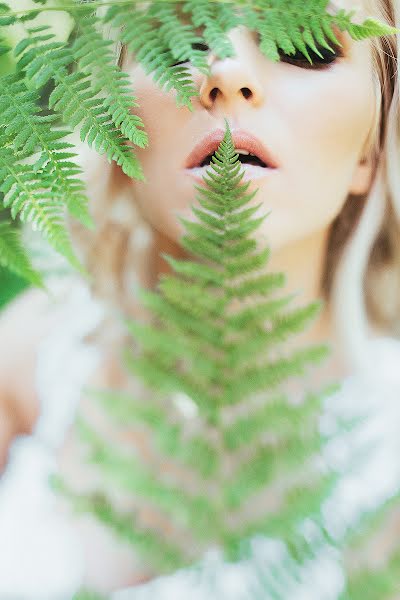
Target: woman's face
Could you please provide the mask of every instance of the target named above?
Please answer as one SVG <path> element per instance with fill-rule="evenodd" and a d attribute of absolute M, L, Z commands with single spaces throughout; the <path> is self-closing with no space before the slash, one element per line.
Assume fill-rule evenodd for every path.
<path fill-rule="evenodd" d="M 224 129 L 225 117 L 232 131 L 240 128 L 257 137 L 271 152 L 278 164 L 276 169 L 267 169 L 263 178 L 251 180 L 249 191 L 259 188 L 251 204 L 262 203 L 257 216 L 272 211 L 255 233 L 258 237 L 262 236 L 274 251 L 328 227 L 340 211 L 349 193 L 363 193 L 368 179 L 365 166 L 359 164 L 367 137 L 374 120 L 375 103 L 372 60 L 369 40 L 354 42 L 346 32 L 335 31 L 342 46 L 343 55 L 325 67 L 311 66 L 307 62 L 271 61 L 259 49 L 258 34 L 240 26 L 227 33 L 237 55 L 222 60 L 210 53 L 211 76 L 207 77 L 188 64 L 200 96 L 192 98 L 193 112 L 184 107 L 176 107 L 176 91 L 163 92 L 139 64 L 130 59 L 122 67 L 130 73 L 135 96 L 140 106 L 133 111 L 142 118 L 149 136 L 149 147 L 135 150 L 143 168 L 147 182 L 131 181 L 135 198 L 145 219 L 154 227 L 176 243 L 185 230 L 176 215 L 197 221 L 190 208 L 197 195 L 194 185 L 200 185 L 185 169 L 186 158 L 203 137 L 216 129 Z M 341 7 L 352 9 L 352 0 L 342 0 Z M 241 93 L 244 87 L 252 93 Z"/>

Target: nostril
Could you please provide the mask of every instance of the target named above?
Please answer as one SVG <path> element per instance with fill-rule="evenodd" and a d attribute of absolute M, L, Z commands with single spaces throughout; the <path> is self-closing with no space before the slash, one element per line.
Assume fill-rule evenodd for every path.
<path fill-rule="evenodd" d="M 246 87 L 245 88 L 241 88 L 241 90 L 243 94 L 246 99 L 252 96 L 252 93 L 250 89 Z"/>
<path fill-rule="evenodd" d="M 243 95 L 246 99 L 252 97 L 253 95 L 252 91 L 249 88 L 245 87 L 246 88 L 241 88 L 240 92 L 241 91 Z M 218 94 L 219 89 L 215 87 L 215 88 L 212 89 L 210 93 L 210 97 L 211 101 L 214 101 L 216 98 Z"/>
<path fill-rule="evenodd" d="M 210 91 L 210 96 L 213 101 L 214 101 L 218 93 L 218 89 L 217 88 L 213 88 L 211 92 Z"/>

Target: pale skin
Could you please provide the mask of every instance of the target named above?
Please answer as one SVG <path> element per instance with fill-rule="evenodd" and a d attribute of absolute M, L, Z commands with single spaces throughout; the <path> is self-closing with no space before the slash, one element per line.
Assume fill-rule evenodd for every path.
<path fill-rule="evenodd" d="M 348 34 L 337 32 L 343 45 L 343 55 L 326 68 L 306 68 L 286 62 L 272 63 L 259 49 L 256 34 L 244 28 L 236 28 L 228 33 L 236 52 L 236 57 L 222 59 L 210 54 L 211 76 L 207 77 L 191 67 L 194 81 L 201 96 L 192 99 L 194 111 L 176 107 L 175 92 L 164 93 L 132 58 L 122 66 L 131 75 L 133 87 L 140 106 L 134 111 L 142 117 L 149 136 L 149 148 L 135 150 L 148 180 L 144 183 L 128 180 L 121 174 L 121 185 L 129 185 L 142 214 L 155 233 L 159 251 L 185 257 L 185 252 L 178 242 L 183 230 L 176 213 L 193 220 L 190 206 L 195 197 L 194 182 L 183 172 L 182 164 L 194 145 L 207 133 L 224 126 L 224 118 L 228 119 L 230 127 L 247 129 L 267 145 L 278 159 L 280 165 L 272 177 L 251 183 L 249 191 L 259 187 L 254 203 L 264 203 L 260 213 L 272 212 L 256 233 L 260 242 L 267 242 L 273 251 L 267 269 L 287 273 L 287 290 L 299 292 L 298 304 L 302 305 L 317 298 L 327 235 L 332 222 L 339 213 L 349 193 L 364 194 L 371 184 L 371 163 L 364 147 L 374 119 L 375 103 L 369 40 L 354 42 Z M 5 313 L 0 321 L 0 406 L 4 431 L 0 431 L 0 465 L 6 461 L 7 447 L 15 434 L 31 430 L 38 415 L 38 400 L 34 393 L 35 348 L 51 323 L 51 316 L 42 316 L 36 324 L 26 328 L 19 339 L 15 335 L 22 318 L 32 319 L 32 300 L 45 307 L 47 299 L 40 291 L 29 291 Z M 105 592 L 134 583 L 141 577 L 132 565 L 128 548 L 118 544 L 101 528 L 86 522 L 81 525 L 90 563 L 86 582 L 99 591 Z M 329 341 L 333 354 L 320 372 L 320 378 L 340 378 L 348 373 L 348 365 L 343 361 L 329 311 L 325 309 L 314 325 L 296 338 L 292 345 Z M 116 381 L 120 377 L 111 364 L 94 378 L 98 382 Z M 157 260 L 147 277 L 154 281 L 167 269 L 165 261 Z M 65 455 L 73 456 L 70 439 L 64 457 L 65 470 L 71 469 L 71 464 L 65 464 Z M 345 8 L 353 8 L 354 2 L 348 0 L 340 3 Z M 242 94 L 242 87 L 252 91 L 248 97 Z M 17 375 L 25 373 L 24 381 Z"/>

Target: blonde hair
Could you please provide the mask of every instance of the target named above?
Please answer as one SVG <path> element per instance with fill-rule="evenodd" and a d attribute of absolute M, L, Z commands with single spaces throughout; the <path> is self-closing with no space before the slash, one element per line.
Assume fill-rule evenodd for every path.
<path fill-rule="evenodd" d="M 350 194 L 342 210 L 331 226 L 326 256 L 325 273 L 322 285 L 324 294 L 331 303 L 338 333 L 342 340 L 342 346 L 347 353 L 347 357 L 353 364 L 362 366 L 367 345 L 369 322 L 394 337 L 400 336 L 400 176 L 399 172 L 400 156 L 399 41 L 399 35 L 371 38 L 373 65 L 374 87 L 376 91 L 376 117 L 369 141 L 374 165 L 371 188 L 365 196 L 355 197 Z M 375 7 L 377 17 L 395 28 L 400 26 L 400 5 L 390 0 L 365 0 L 366 9 L 371 15 Z"/>
<path fill-rule="evenodd" d="M 399 35 L 370 38 L 374 65 L 373 74 L 376 97 L 375 124 L 369 133 L 366 152 L 372 155 L 374 164 L 371 189 L 363 196 L 349 195 L 340 213 L 330 227 L 320 294 L 331 306 L 350 359 L 357 362 L 368 334 L 368 320 L 396 337 L 400 335 L 400 116 L 399 89 Z M 123 183 L 119 167 L 93 152 L 85 150 L 81 156 L 96 229 L 92 232 L 84 229 L 75 221 L 70 220 L 69 225 L 77 250 L 92 276 L 93 292 L 109 302 L 112 307 L 123 312 L 131 312 L 135 288 L 139 280 L 151 286 L 153 282 L 146 278 L 147 261 L 154 261 L 157 254 L 157 234 L 142 218 L 132 198 L 132 193 Z M 392 26 L 400 27 L 400 7 L 391 0 L 365 0 L 366 10 Z M 119 47 L 119 62 L 122 55 Z"/>

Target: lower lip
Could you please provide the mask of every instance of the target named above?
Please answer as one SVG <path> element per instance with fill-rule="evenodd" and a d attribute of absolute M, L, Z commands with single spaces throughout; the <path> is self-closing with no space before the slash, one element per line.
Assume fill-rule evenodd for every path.
<path fill-rule="evenodd" d="M 276 168 L 261 167 L 254 165 L 246 164 L 242 164 L 242 170 L 244 173 L 243 177 L 241 181 L 248 181 L 265 178 L 269 176 L 277 170 Z M 214 172 L 210 165 L 206 167 L 197 167 L 189 169 L 185 169 L 186 173 L 191 176 L 197 181 L 201 183 L 205 183 L 202 176 L 207 176 L 207 170 L 211 170 L 214 174 Z"/>

